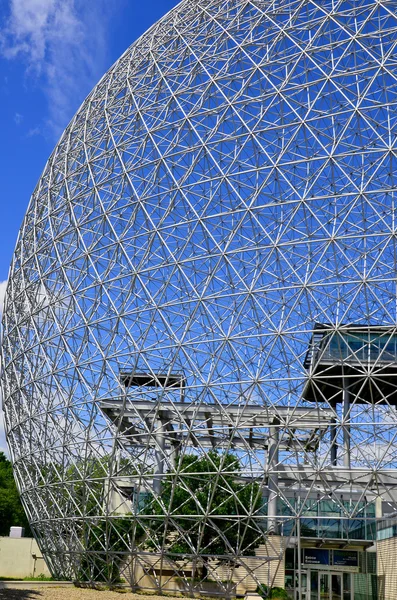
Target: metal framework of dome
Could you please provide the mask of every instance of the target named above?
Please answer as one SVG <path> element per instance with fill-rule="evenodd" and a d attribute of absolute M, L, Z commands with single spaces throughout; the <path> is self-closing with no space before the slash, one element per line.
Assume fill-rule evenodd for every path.
<path fill-rule="evenodd" d="M 2 381 L 7 438 L 21 497 L 37 541 L 54 575 L 90 582 L 126 579 L 136 588 L 227 594 L 255 590 L 258 584 L 280 585 L 279 573 L 287 574 L 286 553 L 291 549 L 296 561 L 290 587 L 304 593 L 305 548 L 328 541 L 333 558 L 354 539 L 365 547 L 374 543 L 367 520 L 397 510 L 397 331 L 396 254 L 397 18 L 395 2 L 368 0 L 183 0 L 126 51 L 89 95 L 61 137 L 33 193 L 13 254 L 3 316 Z"/>

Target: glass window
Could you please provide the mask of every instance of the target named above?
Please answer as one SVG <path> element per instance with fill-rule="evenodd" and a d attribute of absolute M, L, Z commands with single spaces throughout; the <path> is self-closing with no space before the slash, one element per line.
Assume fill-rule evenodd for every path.
<path fill-rule="evenodd" d="M 311 571 L 310 582 L 310 590 L 311 600 L 318 600 L 318 590 L 319 578 L 319 574 L 317 571 L 313 570 Z"/>
<path fill-rule="evenodd" d="M 285 588 L 288 592 L 289 591 L 293 590 L 294 584 L 294 571 L 286 571 L 285 574 Z"/>
<path fill-rule="evenodd" d="M 350 573 L 343 573 L 343 600 L 351 600 L 351 595 L 352 589 L 351 578 L 352 578 Z"/>
<path fill-rule="evenodd" d="M 335 334 L 329 337 L 324 338 L 323 347 L 325 347 L 324 358 L 327 359 L 344 360 L 349 358 L 352 360 L 357 359 L 362 361 L 379 359 L 387 361 L 395 361 L 397 354 L 397 336 L 391 337 L 387 334 L 363 332 L 355 332 L 347 334 Z"/>
<path fill-rule="evenodd" d="M 329 600 L 330 598 L 329 573 L 320 573 L 319 582 L 320 594 L 321 600 Z"/>
<path fill-rule="evenodd" d="M 294 548 L 287 548 L 285 554 L 285 568 L 288 569 L 294 569 L 295 563 L 295 552 Z"/>
<path fill-rule="evenodd" d="M 377 570 L 376 569 L 376 552 L 368 552 L 366 553 L 367 561 L 367 573 L 376 574 Z"/>
<path fill-rule="evenodd" d="M 301 518 L 301 536 L 304 537 L 318 537 L 318 526 L 317 519 L 307 519 L 303 518 L 302 520 Z"/>
<path fill-rule="evenodd" d="M 341 574 L 332 574 L 331 579 L 332 596 L 332 600 L 343 600 L 342 593 L 342 578 Z"/>
<path fill-rule="evenodd" d="M 342 521 L 339 519 L 321 519 L 319 525 L 319 537 L 323 537 L 328 539 L 333 538 L 338 538 L 338 539 L 342 538 Z"/>

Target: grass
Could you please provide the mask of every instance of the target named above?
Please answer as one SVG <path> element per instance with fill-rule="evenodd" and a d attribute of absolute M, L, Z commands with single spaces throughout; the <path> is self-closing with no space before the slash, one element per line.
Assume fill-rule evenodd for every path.
<path fill-rule="evenodd" d="M 55 581 L 53 577 L 47 576 L 43 575 L 45 574 L 41 574 L 35 577 L 31 576 L 21 578 L 9 577 L 4 577 L 0 576 L 0 581 Z"/>

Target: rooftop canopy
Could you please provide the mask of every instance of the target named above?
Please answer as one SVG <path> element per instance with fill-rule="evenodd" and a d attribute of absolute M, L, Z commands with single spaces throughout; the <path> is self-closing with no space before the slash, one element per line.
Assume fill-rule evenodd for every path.
<path fill-rule="evenodd" d="M 338 327 L 332 325 L 316 323 L 303 366 L 308 370 L 308 378 L 303 394 L 304 400 L 321 402 L 328 401 L 337 403 L 342 401 L 342 390 L 347 388 L 356 403 L 362 404 L 367 403 L 397 405 L 397 332 L 392 328 L 388 327 L 351 325 Z"/>

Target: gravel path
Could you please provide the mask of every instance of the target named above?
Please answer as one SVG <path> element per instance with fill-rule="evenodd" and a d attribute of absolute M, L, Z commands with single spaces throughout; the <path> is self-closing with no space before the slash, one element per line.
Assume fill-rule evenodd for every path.
<path fill-rule="evenodd" d="M 32 585 L 30 589 L 0 589 L 0 600 L 173 600 L 173 599 L 169 597 L 150 595 L 145 595 L 130 593 L 92 590 L 90 589 L 82 589 L 71 587 L 63 588 L 52 587 L 46 588 Z M 180 600 L 180 598 L 174 600 Z"/>

